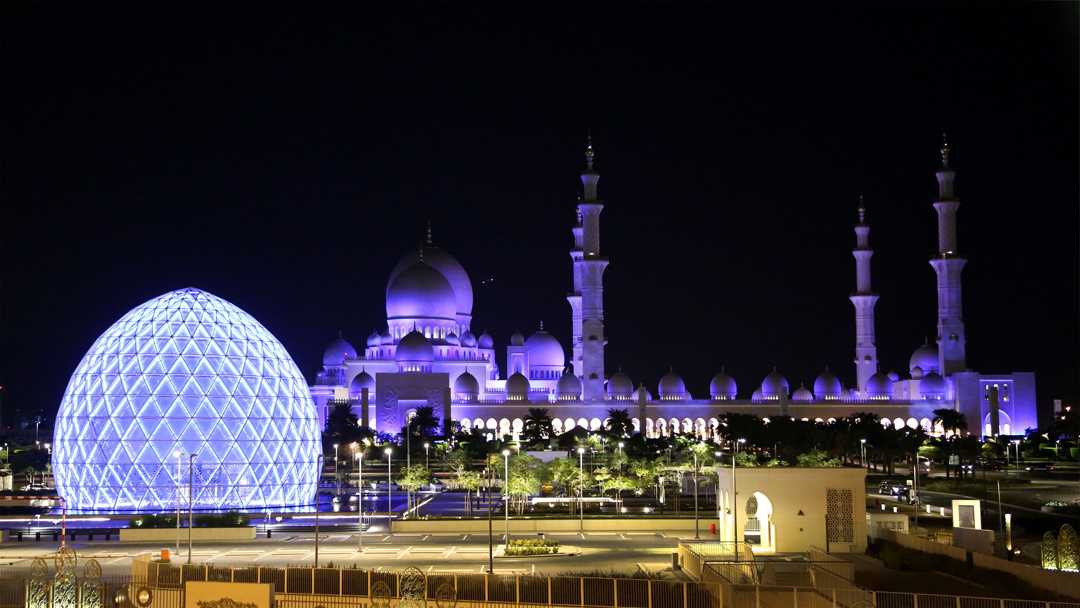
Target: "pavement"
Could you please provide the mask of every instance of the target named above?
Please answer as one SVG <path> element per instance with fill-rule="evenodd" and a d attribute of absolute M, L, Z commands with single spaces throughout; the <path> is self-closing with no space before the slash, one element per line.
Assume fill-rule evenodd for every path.
<path fill-rule="evenodd" d="M 319 535 L 319 564 L 350 565 L 378 570 L 415 566 L 429 573 L 480 573 L 486 570 L 488 562 L 488 536 L 484 534 L 391 534 L 371 531 L 362 535 L 363 551 L 359 547 L 361 539 L 357 533 L 328 532 Z M 495 573 L 539 573 L 548 574 L 596 571 L 660 571 L 669 567 L 679 536 L 648 533 L 597 532 L 581 534 L 577 533 L 547 534 L 548 539 L 559 541 L 567 554 L 554 556 L 501 558 L 501 534 L 494 537 Z M 313 533 L 283 533 L 272 538 L 236 543 L 196 543 L 192 549 L 192 562 L 241 567 L 314 564 L 315 538 Z M 113 541 L 69 543 L 81 558 L 97 558 L 106 575 L 129 574 L 132 559 L 140 554 L 158 556 L 164 547 L 175 553 L 175 544 L 138 545 Z M 28 569 L 33 558 L 52 555 L 57 549 L 57 542 L 25 542 L 0 545 L 0 565 Z M 173 561 L 186 563 L 187 551 L 184 545 Z"/>

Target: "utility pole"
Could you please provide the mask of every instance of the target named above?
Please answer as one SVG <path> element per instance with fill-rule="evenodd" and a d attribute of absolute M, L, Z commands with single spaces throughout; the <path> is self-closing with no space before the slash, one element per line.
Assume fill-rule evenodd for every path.
<path fill-rule="evenodd" d="M 176 555 L 179 557 L 181 540 L 181 514 L 180 493 L 182 469 L 181 468 L 181 458 L 182 454 L 180 450 L 176 450 L 175 454 L 177 461 L 177 473 L 175 486 L 176 516 Z"/>
<path fill-rule="evenodd" d="M 580 517 L 579 522 L 579 531 L 583 536 L 583 515 L 584 511 L 583 498 L 584 478 L 583 471 L 583 460 L 584 448 L 579 447 L 577 450 L 579 457 L 579 513 Z"/>
<path fill-rule="evenodd" d="M 738 449 L 739 445 L 746 442 L 745 438 L 741 438 L 735 443 L 732 458 L 732 509 L 734 537 L 734 545 L 733 550 L 735 557 L 735 561 L 739 561 L 738 521 L 737 494 L 737 486 L 736 465 Z"/>
<path fill-rule="evenodd" d="M 391 447 L 384 448 L 384 453 L 387 458 L 387 498 L 388 514 L 387 527 L 389 532 L 391 527 L 392 505 L 391 503 L 392 499 L 392 492 L 391 488 L 392 478 L 392 474 L 391 470 L 392 464 L 392 453 L 393 451 Z"/>

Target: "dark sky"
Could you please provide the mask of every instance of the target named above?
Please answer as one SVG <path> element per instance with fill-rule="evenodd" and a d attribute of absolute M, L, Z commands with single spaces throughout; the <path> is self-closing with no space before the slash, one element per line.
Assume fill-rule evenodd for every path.
<path fill-rule="evenodd" d="M 1077 3 L 866 6 L 822 3 L 796 11 L 778 4 L 753 12 L 660 3 L 428 5 L 395 15 L 376 12 L 314 14 L 132 12 L 74 14 L 52 2 L 5 8 L 3 42 L 3 381 L 6 410 L 54 412 L 70 374 L 94 339 L 127 310 L 168 290 L 195 285 L 235 302 L 272 330 L 311 379 L 325 344 L 340 330 L 358 345 L 383 319 L 386 275 L 400 255 L 417 244 L 430 217 L 436 242 L 460 258 L 477 286 L 474 329 L 492 331 L 501 353 L 513 329 L 531 330 L 540 322 L 568 343 L 569 240 L 585 131 L 593 130 L 603 195 L 602 248 L 612 261 L 606 275 L 607 363 L 653 385 L 671 364 L 699 396 L 722 363 L 735 375 L 744 395 L 776 364 L 797 387 L 827 365 L 853 383 L 853 224 L 858 193 L 865 194 L 873 236 L 879 358 L 886 369 L 906 370 L 909 353 L 935 332 L 935 279 L 927 258 L 936 250 L 935 180 L 941 131 L 948 132 L 958 173 L 960 250 L 969 260 L 964 276 L 969 366 L 982 371 L 1036 370 L 1040 402 L 1077 395 L 1078 175 L 1078 16 Z"/>

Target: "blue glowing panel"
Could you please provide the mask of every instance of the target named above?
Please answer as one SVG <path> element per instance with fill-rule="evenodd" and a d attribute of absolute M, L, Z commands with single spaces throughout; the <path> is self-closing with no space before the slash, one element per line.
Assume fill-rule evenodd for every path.
<path fill-rule="evenodd" d="M 60 406 L 54 432 L 52 464 L 58 493 L 75 509 L 156 510 L 187 506 L 189 473 L 193 475 L 195 509 L 248 508 L 310 504 L 315 494 L 320 437 L 315 407 L 301 373 L 280 342 L 250 315 L 223 299 L 192 287 L 164 294 L 131 310 L 97 339 L 72 375 Z"/>

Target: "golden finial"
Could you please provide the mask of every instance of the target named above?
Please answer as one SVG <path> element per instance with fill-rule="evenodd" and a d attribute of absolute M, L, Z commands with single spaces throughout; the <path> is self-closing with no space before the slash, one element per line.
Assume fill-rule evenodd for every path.
<path fill-rule="evenodd" d="M 432 245 L 432 226 L 431 221 L 432 220 L 428 219 L 426 229 L 426 245 Z"/>
<path fill-rule="evenodd" d="M 858 213 L 859 223 L 862 224 L 865 222 L 865 216 L 866 210 L 863 196 L 860 192 L 859 197 L 859 204 L 857 209 Z"/>
<path fill-rule="evenodd" d="M 942 146 L 940 150 L 941 157 L 942 163 L 943 168 L 948 169 L 949 167 L 949 158 L 951 150 L 948 142 L 946 133 L 942 132 Z"/>

